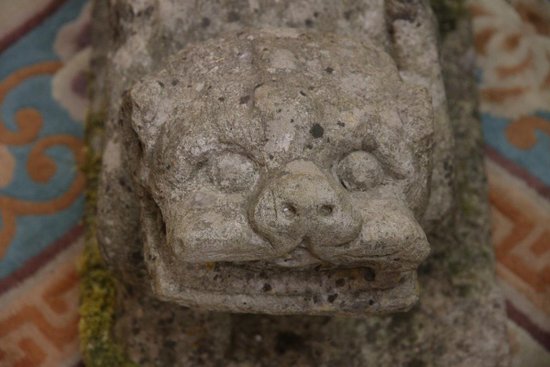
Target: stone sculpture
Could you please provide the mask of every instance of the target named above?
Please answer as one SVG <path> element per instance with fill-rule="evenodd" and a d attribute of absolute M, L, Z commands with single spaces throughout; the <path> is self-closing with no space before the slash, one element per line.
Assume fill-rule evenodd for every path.
<path fill-rule="evenodd" d="M 433 116 L 430 97 L 425 89 L 402 81 L 392 57 L 371 44 L 331 35 L 319 35 L 287 29 L 245 31 L 192 46 L 173 56 L 162 70 L 145 78 L 131 89 L 122 105 L 121 124 L 126 125 L 125 144 L 130 150 L 124 160 L 137 168 L 130 182 L 139 190 L 145 259 L 155 293 L 161 298 L 208 309 L 278 313 L 359 313 L 392 311 L 410 307 L 416 299 L 415 269 L 429 253 L 427 238 L 420 224 L 428 204 L 432 166 Z M 339 289 L 337 300 L 329 300 L 339 278 L 349 278 L 348 285 Z M 126 228 L 119 228 L 121 242 L 110 241 L 109 247 L 123 248 Z"/>
<path fill-rule="evenodd" d="M 96 17 L 112 19 L 109 27 L 96 23 L 94 61 L 101 71 L 95 81 L 95 105 L 106 105 L 105 137 L 98 195 L 97 237 L 104 259 L 116 278 L 119 297 L 113 333 L 131 359 L 143 365 L 224 366 L 314 366 L 457 365 L 457 360 L 478 366 L 505 366 L 507 345 L 503 341 L 502 306 L 495 288 L 486 247 L 486 213 L 483 205 L 474 220 L 464 212 L 464 184 L 479 199 L 484 186 L 479 174 L 479 158 L 462 157 L 461 151 L 474 156 L 477 143 L 471 79 L 463 69 L 465 25 L 456 32 L 455 49 L 450 46 L 446 90 L 441 67 L 436 24 L 426 1 L 371 0 L 231 1 L 197 3 L 168 0 L 96 2 Z M 419 301 L 418 266 L 424 295 L 411 313 L 383 318 L 373 316 L 410 310 Z M 450 274 L 454 261 L 461 261 L 460 272 Z M 414 353 L 425 346 L 432 348 L 420 357 Z M 254 316 L 204 311 L 268 314 Z M 446 92 L 451 94 L 451 109 L 447 108 Z M 356 321 L 339 315 L 365 317 Z M 480 343 L 475 341 L 483 334 L 489 336 Z"/>

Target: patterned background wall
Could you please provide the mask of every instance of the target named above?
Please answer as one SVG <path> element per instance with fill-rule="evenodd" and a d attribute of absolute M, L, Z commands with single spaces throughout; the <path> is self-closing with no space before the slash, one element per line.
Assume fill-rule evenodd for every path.
<path fill-rule="evenodd" d="M 86 107 L 86 72 L 89 56 L 89 29 L 90 7 L 85 0 L 20 0 L 0 2 L 0 366 L 75 366 L 81 363 L 78 351 L 77 326 L 78 281 L 75 268 L 76 260 L 82 248 L 83 176 L 77 170 L 81 155 L 84 115 Z M 502 0 L 471 0 L 469 8 L 474 18 L 475 43 L 482 110 L 482 125 L 486 140 L 486 160 L 493 217 L 493 240 L 498 260 L 497 270 L 506 298 L 515 367 L 550 367 L 550 0 L 514 0 L 510 4 Z"/>

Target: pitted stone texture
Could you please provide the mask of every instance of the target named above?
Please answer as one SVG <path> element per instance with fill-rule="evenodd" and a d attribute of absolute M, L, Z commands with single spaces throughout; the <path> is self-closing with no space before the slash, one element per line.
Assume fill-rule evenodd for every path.
<path fill-rule="evenodd" d="M 122 92 L 145 74 L 164 67 L 170 55 L 190 43 L 206 40 L 245 27 L 287 26 L 323 32 L 333 32 L 372 42 L 379 51 L 383 50 L 394 56 L 388 62 L 388 69 L 396 66 L 400 77 L 405 70 L 410 80 L 410 93 L 403 92 L 399 97 L 413 117 L 426 113 L 425 105 L 417 102 L 416 90 L 428 89 L 434 113 L 433 140 L 439 143 L 434 146 L 433 164 L 429 162 L 430 154 L 418 154 L 415 163 L 428 168 L 431 182 L 404 189 L 409 197 L 419 198 L 418 204 L 410 203 L 414 214 L 392 209 L 404 222 L 418 221 L 425 230 L 431 230 L 449 211 L 451 203 L 452 149 L 445 99 L 437 57 L 438 53 L 431 13 L 423 3 L 411 3 L 406 6 L 413 10 L 409 19 L 418 26 L 418 31 L 405 38 L 392 39 L 394 34 L 398 34 L 396 24 L 403 21 L 403 14 L 391 10 L 394 2 L 353 0 L 336 2 L 322 0 L 278 1 L 249 1 L 233 0 L 200 4 L 169 0 L 129 2 L 120 0 L 103 7 L 109 9 L 111 18 L 109 34 L 101 39 L 107 62 L 102 83 L 109 116 L 107 123 L 109 154 L 105 154 L 99 196 L 99 229 L 102 251 L 112 269 L 128 282 L 150 288 L 143 262 L 143 251 L 137 192 L 129 179 L 137 174 L 136 138 L 124 141 L 123 137 L 132 135 L 129 126 L 119 126 L 123 114 L 119 116 Z M 274 119 L 264 127 L 264 133 L 275 137 L 262 147 L 268 151 L 287 144 L 286 129 L 292 130 L 291 119 Z M 393 142 L 387 139 L 399 135 L 380 132 L 379 139 L 385 139 L 378 156 L 386 167 L 394 166 L 396 175 L 410 175 L 387 157 L 406 157 L 401 166 L 409 165 L 407 152 L 383 152 L 386 146 L 404 147 L 401 141 Z M 269 69 L 291 74 L 299 64 L 294 55 L 283 47 L 268 53 Z M 233 115 L 247 106 L 246 99 L 253 97 L 257 110 L 274 108 L 269 103 L 262 105 L 261 100 L 269 101 L 270 85 L 260 86 L 252 95 L 247 91 L 237 97 L 239 105 Z M 241 186 L 234 178 L 241 175 L 220 176 L 219 165 L 229 161 L 225 155 L 208 170 L 209 182 L 217 179 L 234 198 L 239 193 L 227 185 Z M 326 130 L 321 123 L 311 123 L 313 116 L 309 116 L 310 130 L 301 134 L 312 141 L 312 153 L 335 132 Z M 354 161 L 343 158 L 337 173 L 346 178 L 343 182 L 352 190 L 363 192 L 356 184 L 365 178 L 351 176 L 348 168 Z M 306 104 L 293 112 L 299 116 L 320 108 L 306 103 L 316 97 L 301 89 L 289 105 Z M 361 181 L 360 186 L 385 186 L 384 177 L 389 173 L 371 166 L 363 175 L 374 175 L 371 181 Z M 317 263 L 298 245 L 291 259 L 282 259 L 281 264 Z M 353 75 L 347 75 L 339 87 L 348 93 L 361 93 L 354 84 Z M 414 137 L 415 133 L 425 134 L 427 129 L 406 129 L 411 140 L 422 140 L 422 136 Z M 400 120 L 394 111 L 384 111 L 384 123 Z M 340 78 L 334 66 L 326 66 L 320 74 Z M 221 96 L 212 108 L 225 108 L 233 103 Z M 409 227 L 415 240 L 422 242 L 420 228 Z M 424 209 L 426 194 L 413 190 L 431 190 L 429 207 Z M 244 228 L 247 219 L 244 214 L 232 221 Z M 356 120 L 359 108 L 341 117 Z M 230 209 L 240 206 L 237 201 L 219 211 L 236 213 Z M 430 144 L 412 144 L 413 149 L 431 149 Z M 251 179 L 255 179 L 257 167 L 249 164 Z M 420 251 L 409 267 L 413 268 L 423 255 Z M 377 240 L 371 233 L 364 233 L 371 243 Z M 353 257 L 364 256 L 355 245 Z M 331 206 L 322 206 L 318 213 L 333 210 Z M 242 55 L 241 64 L 245 64 L 252 55 Z M 370 111 L 374 120 L 379 120 L 378 111 Z M 199 242 L 200 237 L 193 236 L 187 243 Z M 354 262 L 339 254 L 340 262 Z M 341 120 L 337 128 L 344 130 L 345 123 Z M 174 79 L 163 85 L 169 90 Z M 289 114 L 281 107 L 281 117 Z M 206 93 L 198 82 L 199 93 Z M 411 41 L 417 50 L 407 46 Z M 426 176 L 421 170 L 413 173 Z M 306 65 L 313 70 L 318 65 Z"/>
<path fill-rule="evenodd" d="M 107 137 L 110 154 L 103 155 L 106 161 L 117 150 L 122 158 L 104 166 L 99 199 L 103 253 L 120 280 L 120 303 L 115 337 L 133 360 L 144 366 L 367 366 L 506 366 L 507 343 L 502 303 L 495 286 L 488 228 L 478 122 L 475 118 L 475 85 L 466 62 L 470 43 L 467 31 L 447 37 L 445 62 L 451 114 L 457 142 L 456 150 L 452 147 L 440 70 L 436 31 L 426 1 L 368 0 L 347 1 L 313 0 L 186 2 L 175 0 L 111 1 L 97 0 L 96 45 L 94 106 L 108 106 Z M 169 55 L 194 42 L 207 40 L 237 29 L 267 26 L 287 26 L 336 33 L 374 41 L 392 56 L 403 79 L 426 88 L 430 93 L 435 116 L 432 185 L 431 201 L 447 205 L 454 171 L 456 175 L 458 206 L 455 215 L 445 215 L 451 207 L 429 205 L 421 227 L 428 228 L 432 254 L 421 268 L 420 281 L 423 291 L 419 305 L 409 312 L 381 318 L 349 319 L 335 317 L 204 314 L 166 302 L 159 302 L 147 294 L 150 286 L 143 264 L 137 191 L 129 181 L 137 172 L 135 155 L 128 153 L 140 148 L 126 145 L 120 136 L 132 133 L 119 128 L 119 112 L 122 92 L 146 74 L 163 68 Z M 371 269 L 365 267 L 363 272 L 346 272 L 327 278 L 321 299 L 334 303 L 341 302 L 340 288 L 359 289 L 367 283 L 371 289 L 362 295 L 384 294 L 395 302 L 396 298 L 372 284 L 381 280 Z M 255 261 L 256 270 L 239 276 L 241 289 L 256 288 L 269 295 L 274 289 L 271 280 L 276 279 L 265 266 L 274 262 Z M 375 167 L 371 174 L 351 176 L 345 163 L 336 170 L 352 188 L 369 176 L 375 183 L 380 176 Z M 238 156 L 223 157 L 208 173 L 218 180 L 231 183 L 235 175 L 219 176 L 219 168 Z M 276 66 L 290 70 L 297 63 L 282 51 L 271 59 Z M 316 283 L 317 279 L 295 275 L 297 290 Z M 218 278 L 226 273 L 223 261 L 212 267 Z M 316 136 L 325 135 L 324 126 L 313 125 L 309 131 Z M 366 297 L 356 304 L 361 309 L 376 301 Z M 128 297 L 124 290 L 130 283 L 136 285 L 136 292 Z M 252 283 L 247 280 L 246 274 L 259 274 Z M 453 167 L 451 156 L 456 154 L 459 162 Z M 319 299 L 306 291 L 303 297 Z M 295 9 L 303 9 L 294 15 L 288 9 Z M 461 23 L 463 32 L 468 24 Z M 354 158 L 347 161 L 353 167 Z M 430 214 L 429 208 L 438 208 Z"/>
<path fill-rule="evenodd" d="M 420 224 L 429 199 L 432 155 L 433 120 L 431 100 L 424 88 L 402 82 L 395 62 L 385 51 L 368 42 L 334 35 L 275 28 L 240 32 L 190 46 L 169 59 L 163 69 L 144 78 L 132 88 L 122 103 L 121 123 L 126 126 L 126 146 L 138 148 L 129 152 L 137 168 L 134 179 L 143 199 L 141 218 L 146 262 L 156 296 L 185 305 L 217 310 L 275 313 L 369 313 L 407 309 L 416 298 L 413 273 L 430 252 L 426 236 Z M 352 273 L 373 272 L 373 279 L 341 291 L 338 303 L 324 298 L 326 284 L 340 271 Z M 260 266 L 269 271 L 273 290 L 267 295 L 261 290 L 257 272 Z M 372 289 L 388 289 L 386 294 Z"/>

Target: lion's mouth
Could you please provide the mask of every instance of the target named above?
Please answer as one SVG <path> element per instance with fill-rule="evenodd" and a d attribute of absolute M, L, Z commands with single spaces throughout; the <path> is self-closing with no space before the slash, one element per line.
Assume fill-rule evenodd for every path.
<path fill-rule="evenodd" d="M 272 263 L 278 266 L 291 268 L 304 267 L 316 266 L 325 262 L 325 261 L 320 258 L 310 251 L 306 241 L 302 241 L 298 246 L 291 251 L 284 255 L 280 257 L 273 259 Z"/>
<path fill-rule="evenodd" d="M 289 252 L 279 257 L 269 260 L 270 264 L 278 267 L 291 268 L 303 268 L 305 269 L 314 267 L 333 268 L 343 266 L 336 260 L 330 258 L 323 253 L 322 249 L 316 246 L 306 237 L 299 245 Z M 392 258 L 402 251 L 375 251 L 377 252 L 355 259 L 355 264 L 349 267 L 361 266 L 362 263 L 368 264 L 379 261 L 386 258 Z M 351 248 L 361 246 L 361 240 L 358 238 L 341 244 L 332 245 L 331 248 L 336 248 L 341 252 L 345 252 Z"/>
<path fill-rule="evenodd" d="M 324 257 L 316 250 L 317 246 L 306 236 L 299 245 L 289 252 L 270 261 L 273 265 L 288 268 L 306 268 L 317 267 L 320 265 L 325 268 L 332 268 L 340 266 L 329 258 Z M 353 240 L 340 244 L 331 245 L 335 248 L 346 248 L 350 246 L 357 245 L 359 241 L 359 237 Z"/>

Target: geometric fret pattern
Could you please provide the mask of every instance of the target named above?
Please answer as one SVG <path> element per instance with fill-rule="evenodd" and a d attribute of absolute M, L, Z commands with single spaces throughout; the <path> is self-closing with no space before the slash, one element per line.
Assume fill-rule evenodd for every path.
<path fill-rule="evenodd" d="M 491 190 L 489 194 L 495 220 L 494 242 L 496 254 L 500 264 L 515 274 L 536 293 L 547 294 L 550 290 L 550 214 L 546 208 L 541 207 L 544 200 L 537 202 L 533 201 L 516 191 L 511 190 L 511 187 L 491 177 Z M 537 302 L 540 307 L 550 307 L 550 304 L 544 306 L 541 302 Z M 545 311 L 550 314 L 550 308 Z"/>
<path fill-rule="evenodd" d="M 0 298 L 0 308 L 3 312 L 0 316 L 0 366 L 12 366 L 16 367 L 33 366 L 55 367 L 62 366 L 73 366 L 79 362 L 78 349 L 78 315 L 77 311 L 78 299 L 78 279 L 76 271 L 76 260 L 82 248 L 80 240 L 58 256 L 30 279 L 26 280 L 22 285 L 9 291 Z"/>
<path fill-rule="evenodd" d="M 525 296 L 541 313 L 550 316 L 550 202 L 528 187 L 519 180 L 510 175 L 501 167 L 488 160 L 487 166 L 490 189 L 489 196 L 492 210 L 493 226 L 493 241 L 498 262 L 498 274 Z M 540 325 L 541 328 L 547 328 L 550 332 L 550 325 Z"/>
<path fill-rule="evenodd" d="M 516 325 L 510 329 L 516 366 L 550 366 L 550 353 L 540 350 L 545 347 L 550 352 L 550 1 L 524 0 L 513 0 L 507 3 L 501 0 L 469 0 L 468 5 L 473 18 L 474 42 L 480 74 L 480 93 L 483 129 L 486 141 L 487 168 L 489 183 L 489 197 L 492 211 L 493 241 L 497 262 L 497 271 L 507 303 L 508 317 Z"/>

